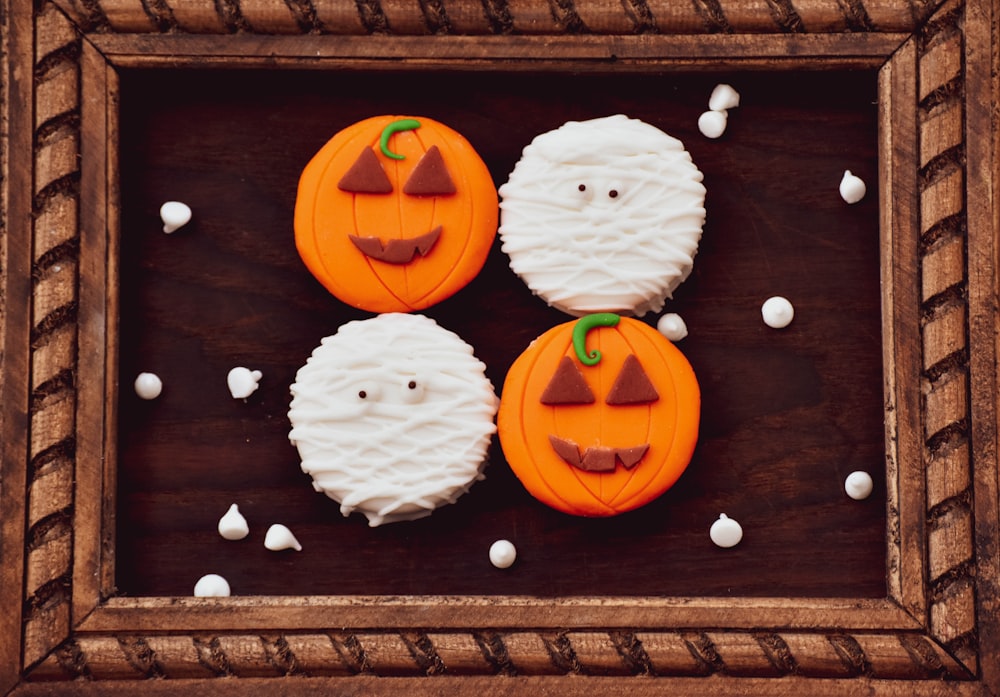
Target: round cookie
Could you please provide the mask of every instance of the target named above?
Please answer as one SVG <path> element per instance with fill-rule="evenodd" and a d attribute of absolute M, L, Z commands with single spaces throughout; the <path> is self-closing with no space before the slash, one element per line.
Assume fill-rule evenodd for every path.
<path fill-rule="evenodd" d="M 299 254 L 313 275 L 335 296 L 353 306 L 373 312 L 407 312 L 426 308 L 451 296 L 475 277 L 484 265 L 497 231 L 497 191 L 486 165 L 465 138 L 451 128 L 431 119 L 386 115 L 365 119 L 339 132 L 317 152 L 300 176 L 294 216 L 295 238 Z"/>
<path fill-rule="evenodd" d="M 557 326 L 536 339 L 512 364 L 504 384 L 498 416 L 498 436 L 508 463 L 531 495 L 557 510 L 580 516 L 612 516 L 643 506 L 667 491 L 686 469 L 696 445 L 700 416 L 700 391 L 694 372 L 684 355 L 657 331 L 640 321 L 602 312 Z"/>
<path fill-rule="evenodd" d="M 640 315 L 661 309 L 666 300 L 691 271 L 705 219 L 703 176 L 680 141 L 650 124 L 620 115 L 569 123 L 536 137 L 523 151 L 507 182 L 500 187 L 500 236 L 512 269 L 534 293 L 556 308 L 576 316 L 602 311 Z"/>
<path fill-rule="evenodd" d="M 471 345 L 423 315 L 392 313 L 343 324 L 335 334 L 324 339 L 297 373 L 290 390 L 293 396 L 288 413 L 292 426 L 288 437 L 298 450 L 303 471 L 311 475 L 314 488 L 340 503 L 344 517 L 357 510 L 366 516 L 371 526 L 423 517 L 465 493 L 473 483 L 481 478 L 494 427 L 497 399 L 482 362 L 475 357 Z"/>

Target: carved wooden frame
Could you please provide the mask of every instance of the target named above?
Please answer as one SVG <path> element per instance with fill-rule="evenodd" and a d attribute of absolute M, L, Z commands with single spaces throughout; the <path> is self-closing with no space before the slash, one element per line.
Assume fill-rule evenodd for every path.
<path fill-rule="evenodd" d="M 756 4 L 738 0 L 623 0 L 618 4 L 587 0 L 420 0 L 43 0 L 2 0 L 2 226 L 0 230 L 0 608 L 0 694 L 186 694 L 210 681 L 213 694 L 320 694 L 557 693 L 821 695 L 829 694 L 984 695 L 1000 693 L 1000 532 L 997 451 L 997 251 L 1000 211 L 998 5 L 990 0 L 769 0 Z M 883 599 L 715 598 L 331 597 L 197 599 L 112 597 L 115 465 L 109 401 L 116 359 L 108 328 L 115 315 L 117 68 L 124 66 L 168 68 L 195 64 L 322 66 L 326 64 L 481 67 L 497 61 L 512 69 L 565 65 L 581 70 L 615 63 L 630 71 L 661 65 L 781 68 L 879 67 L 880 172 L 887 477 L 888 596 Z"/>

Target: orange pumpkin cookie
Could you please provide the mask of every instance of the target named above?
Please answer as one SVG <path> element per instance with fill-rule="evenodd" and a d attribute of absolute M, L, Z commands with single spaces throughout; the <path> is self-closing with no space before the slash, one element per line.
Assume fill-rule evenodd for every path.
<path fill-rule="evenodd" d="M 580 516 L 612 516 L 640 507 L 658 497 L 677 481 L 689 463 L 697 441 L 700 412 L 700 391 L 694 372 L 684 355 L 654 329 L 637 320 L 602 312 L 554 327 L 532 343 L 514 362 L 504 382 L 498 416 L 498 434 L 504 455 L 517 477 L 533 496 L 557 510 Z"/>
<path fill-rule="evenodd" d="M 295 236 L 298 252 L 311 272 L 334 296 L 355 307 L 378 313 L 419 310 L 438 303 L 461 289 L 481 271 L 497 231 L 498 201 L 495 186 L 487 167 L 466 139 L 447 126 L 428 118 L 386 116 L 368 118 L 337 133 L 310 161 L 300 177 L 294 217 Z"/>

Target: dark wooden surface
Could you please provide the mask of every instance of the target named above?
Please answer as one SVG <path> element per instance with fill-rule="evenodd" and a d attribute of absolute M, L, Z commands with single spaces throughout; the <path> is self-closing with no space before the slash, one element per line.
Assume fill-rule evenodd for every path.
<path fill-rule="evenodd" d="M 599 75 L 473 73 L 129 71 L 122 72 L 121 154 L 122 202 L 117 585 L 121 595 L 189 595 L 198 576 L 212 572 L 227 576 L 235 594 L 433 594 L 809 596 L 884 597 L 885 591 L 884 451 L 877 221 L 875 73 Z M 339 128 L 378 112 L 427 115 L 457 128 L 476 146 L 500 185 L 530 138 L 565 121 L 618 112 L 643 119 L 682 139 L 706 177 L 708 220 L 694 272 L 666 308 L 685 317 L 692 334 L 679 345 L 694 366 L 703 390 L 702 432 L 695 457 L 683 478 L 657 502 L 615 519 L 585 520 L 550 511 L 523 491 L 495 444 L 486 478 L 457 502 L 424 520 L 370 529 L 361 516 L 343 519 L 335 503 L 313 491 L 287 438 L 288 385 L 315 345 L 345 321 L 366 316 L 328 295 L 299 261 L 292 238 L 292 211 L 298 174 L 315 151 Z M 425 312 L 472 343 L 499 392 L 506 369 L 532 338 L 567 318 L 535 299 L 509 269 L 497 243 L 482 274 L 456 297 Z M 717 81 L 730 81 L 744 96 L 722 140 L 706 140 L 695 125 Z M 759 304 L 774 293 L 788 296 L 797 308 L 794 325 L 778 333 L 760 323 Z M 264 371 L 261 389 L 245 402 L 230 398 L 224 377 L 237 364 Z M 744 524 L 745 541 L 730 551 L 713 547 L 707 529 L 722 511 Z M 193 223 L 171 236 L 161 233 L 157 208 L 167 199 L 185 200 L 194 210 Z M 236 501 L 252 525 L 249 539 L 226 543 L 215 531 L 217 519 Z M 288 524 L 305 547 L 303 552 L 268 553 L 261 541 L 272 522 Z M 855 502 L 843 495 L 843 478 L 855 468 L 870 471 L 877 487 L 869 501 Z M 520 554 L 515 568 L 499 572 L 487 562 L 488 546 L 499 537 L 513 540 Z M 869 197 L 848 207 L 836 192 L 847 167 L 869 181 Z M 130 387 L 141 370 L 157 371 L 166 384 L 161 399 L 142 403 Z"/>

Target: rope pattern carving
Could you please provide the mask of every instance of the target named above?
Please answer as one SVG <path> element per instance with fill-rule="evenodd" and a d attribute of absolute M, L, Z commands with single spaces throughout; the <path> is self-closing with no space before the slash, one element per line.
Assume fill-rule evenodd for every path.
<path fill-rule="evenodd" d="M 75 390 L 78 242 L 80 115 L 78 98 L 80 41 L 76 28 L 55 6 L 45 5 L 36 19 L 36 38 L 33 207 L 34 221 L 31 384 L 30 407 L 31 419 L 24 622 L 24 661 L 29 665 L 48 655 L 69 631 L 70 614 L 73 499 L 75 455 Z M 103 14 L 94 3 L 82 3 L 81 27 L 97 28 L 103 25 Z"/>
<path fill-rule="evenodd" d="M 735 0 L 700 0 L 672 5 L 670 14 L 658 19 L 652 6 L 645 0 L 626 0 L 614 6 L 595 0 L 536 0 L 512 6 L 509 0 L 480 0 L 483 9 L 478 18 L 466 18 L 460 30 L 453 25 L 445 4 L 439 0 L 421 0 L 403 7 L 383 6 L 382 0 L 355 0 L 357 21 L 333 13 L 328 5 L 311 0 L 255 0 L 252 4 L 239 0 L 145 0 L 131 4 L 113 3 L 108 0 L 53 0 L 86 32 L 115 30 L 119 26 L 129 31 L 219 33 L 287 33 L 296 29 L 299 33 L 440 34 L 578 34 L 591 32 L 588 17 L 602 17 L 601 25 L 619 27 L 613 33 L 653 34 L 660 33 L 738 33 L 745 32 L 796 33 L 812 31 L 913 31 L 933 10 L 935 2 L 914 2 L 905 17 L 876 3 L 865 4 L 865 0 L 839 0 L 835 3 L 803 3 L 800 9 L 793 0 L 768 0 L 749 12 Z M 114 12 L 105 12 L 104 4 L 114 4 Z M 550 23 L 538 21 L 547 14 Z M 621 16 L 607 16 L 610 11 Z"/>
<path fill-rule="evenodd" d="M 798 633 L 686 632 L 578 632 L 549 635 L 524 632 L 481 634 L 437 634 L 417 631 L 394 634 L 287 634 L 279 636 L 225 635 L 205 638 L 172 636 L 80 637 L 66 642 L 35 670 L 32 679 L 126 680 L 195 677 L 299 677 L 370 675 L 385 677 L 413 677 L 447 675 L 555 675 L 661 677 L 681 676 L 778 677 L 791 675 L 820 678 L 968 679 L 969 675 L 939 646 L 916 634 L 880 635 L 831 635 Z M 540 646 L 548 656 L 542 661 L 536 651 Z"/>
<path fill-rule="evenodd" d="M 930 618 L 934 633 L 956 657 L 974 667 L 977 653 L 974 620 L 974 561 L 973 520 L 970 460 L 970 420 L 965 176 L 963 38 L 963 6 L 948 2 L 917 34 L 919 161 L 918 181 L 920 205 L 921 297 L 921 322 L 923 357 L 922 385 L 925 431 L 924 455 L 927 471 L 927 541 L 931 595 Z"/>

